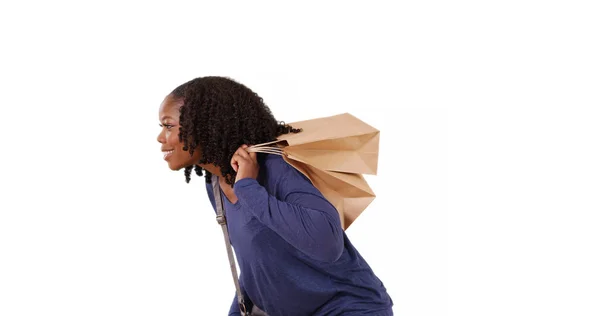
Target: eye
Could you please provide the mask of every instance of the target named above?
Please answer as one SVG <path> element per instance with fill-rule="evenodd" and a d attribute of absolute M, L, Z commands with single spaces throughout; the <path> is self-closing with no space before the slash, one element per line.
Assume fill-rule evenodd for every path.
<path fill-rule="evenodd" d="M 160 124 L 159 125 L 162 129 L 162 127 L 166 127 L 169 131 L 173 126 L 174 128 L 174 125 L 166 124 L 162 125 L 164 124 Z"/>

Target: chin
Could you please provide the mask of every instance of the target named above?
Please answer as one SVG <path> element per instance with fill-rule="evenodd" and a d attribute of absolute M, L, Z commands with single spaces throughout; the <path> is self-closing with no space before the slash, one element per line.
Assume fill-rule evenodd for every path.
<path fill-rule="evenodd" d="M 195 164 L 191 161 L 176 161 L 178 162 L 172 161 L 168 161 L 169 168 L 174 171 L 178 171 L 188 166 L 191 166 Z"/>
<path fill-rule="evenodd" d="M 169 162 L 168 164 L 169 168 L 173 171 L 178 171 L 185 167 L 186 166 L 180 165 L 182 164 L 177 164 Z"/>

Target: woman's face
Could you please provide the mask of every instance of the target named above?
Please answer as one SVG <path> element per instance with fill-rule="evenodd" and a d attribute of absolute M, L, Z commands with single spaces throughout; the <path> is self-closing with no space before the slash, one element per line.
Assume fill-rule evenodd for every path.
<path fill-rule="evenodd" d="M 161 143 L 161 149 L 170 169 L 175 170 L 179 170 L 185 167 L 196 164 L 200 160 L 201 156 L 199 148 L 195 148 L 193 156 L 190 156 L 189 152 L 183 150 L 183 143 L 179 141 L 179 110 L 184 101 L 173 99 L 169 94 L 161 104 L 159 110 L 159 119 L 162 130 L 161 131 L 157 138 L 158 142 Z"/>

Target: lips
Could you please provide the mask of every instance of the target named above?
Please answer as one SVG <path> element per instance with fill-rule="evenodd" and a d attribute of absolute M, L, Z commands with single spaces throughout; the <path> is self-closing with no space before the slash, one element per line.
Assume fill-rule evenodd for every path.
<path fill-rule="evenodd" d="M 174 151 L 175 150 L 163 150 L 164 157 L 162 157 L 166 160 Z"/>

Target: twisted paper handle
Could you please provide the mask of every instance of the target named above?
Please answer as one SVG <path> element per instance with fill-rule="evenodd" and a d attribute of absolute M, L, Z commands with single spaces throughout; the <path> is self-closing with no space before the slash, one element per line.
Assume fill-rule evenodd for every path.
<path fill-rule="evenodd" d="M 257 146 L 251 146 L 253 147 L 248 147 L 247 150 L 249 152 L 262 153 L 273 154 L 281 156 L 285 155 L 285 153 L 282 148 L 277 147 L 265 146 L 261 146 L 255 147 Z"/>

